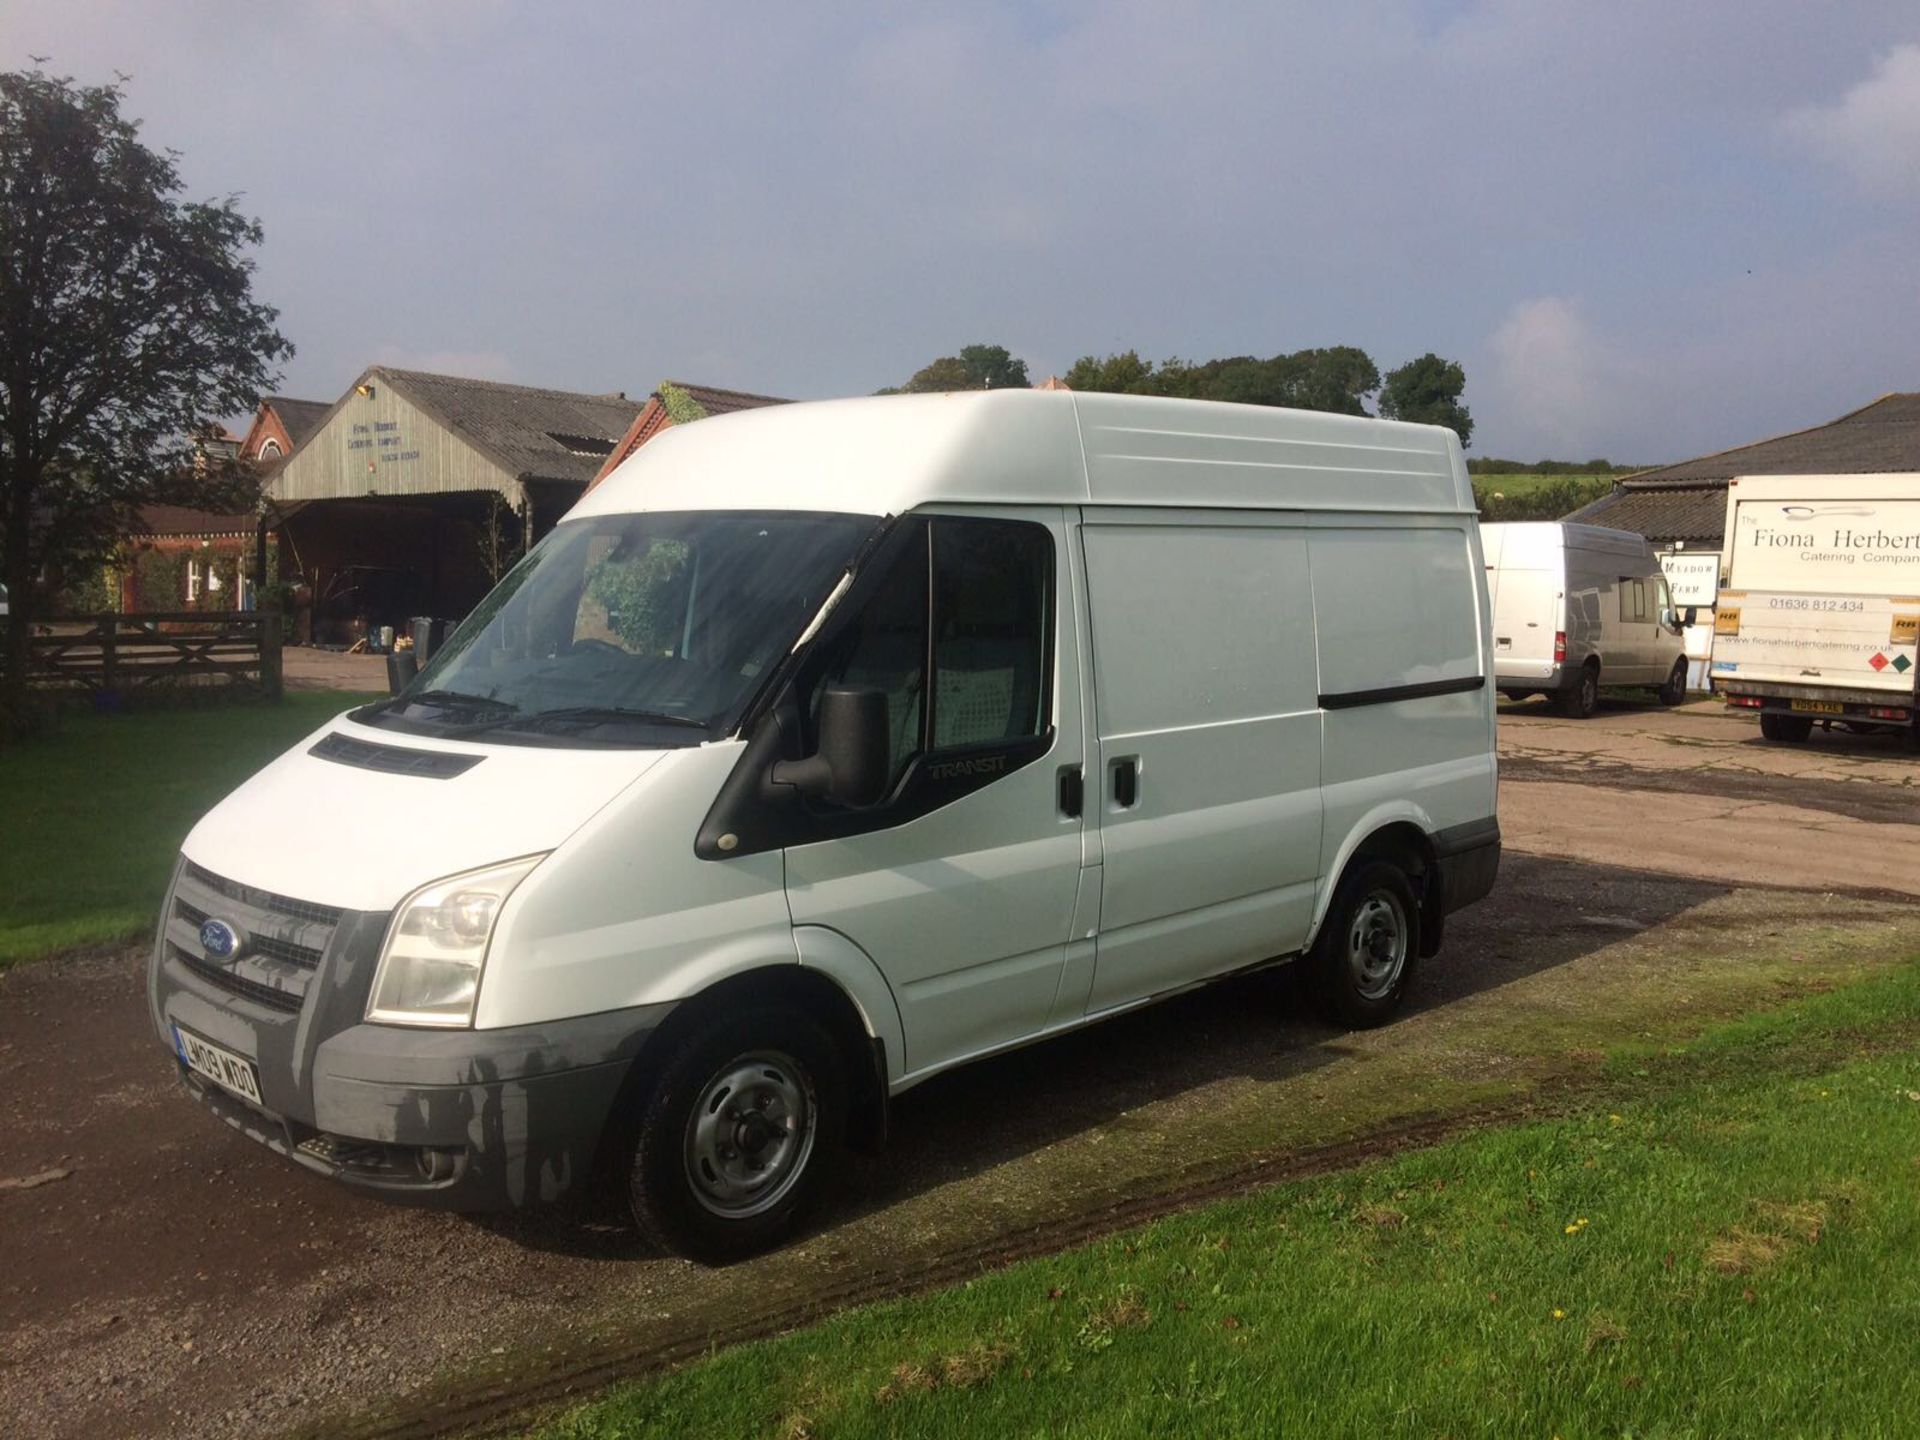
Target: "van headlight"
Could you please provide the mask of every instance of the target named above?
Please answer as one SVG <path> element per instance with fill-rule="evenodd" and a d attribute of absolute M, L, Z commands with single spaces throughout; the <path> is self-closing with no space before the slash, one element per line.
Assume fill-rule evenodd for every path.
<path fill-rule="evenodd" d="M 414 891 L 398 906 L 381 950 L 366 1012 L 367 1021 L 410 1026 L 461 1027 L 471 1023 L 481 975 L 496 920 L 513 889 L 546 857 L 537 856 L 444 878 Z"/>

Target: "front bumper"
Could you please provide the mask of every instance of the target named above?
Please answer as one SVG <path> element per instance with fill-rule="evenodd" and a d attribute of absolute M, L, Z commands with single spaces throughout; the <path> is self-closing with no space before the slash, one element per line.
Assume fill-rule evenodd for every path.
<path fill-rule="evenodd" d="M 200 953 L 176 906 L 233 912 L 247 933 L 271 945 L 280 934 L 319 940 L 312 915 L 288 917 L 281 899 L 235 886 L 214 894 L 209 877 L 176 873 L 149 970 L 151 1016 L 189 1091 L 224 1122 L 305 1168 L 390 1200 L 466 1210 L 500 1209 L 554 1201 L 578 1190 L 591 1171 L 603 1132 L 636 1057 L 673 1006 L 648 1006 L 511 1029 L 439 1031 L 367 1024 L 362 1018 L 387 915 L 340 911 L 296 999 L 266 971 L 247 978 Z M 176 1050 L 176 1025 L 254 1062 L 262 1101 L 258 1107 L 189 1071 Z"/>

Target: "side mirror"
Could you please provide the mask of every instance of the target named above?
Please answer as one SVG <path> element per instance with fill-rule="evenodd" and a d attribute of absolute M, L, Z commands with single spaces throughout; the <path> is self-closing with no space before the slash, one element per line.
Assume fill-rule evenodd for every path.
<path fill-rule="evenodd" d="M 1681 618 L 1681 626 L 1688 629 L 1697 623 L 1697 607 L 1689 606 L 1683 610 Z"/>
<path fill-rule="evenodd" d="M 818 717 L 819 744 L 815 754 L 803 760 L 777 762 L 770 772 L 773 783 L 791 785 L 805 794 L 821 796 L 847 807 L 863 808 L 876 804 L 884 795 L 888 779 L 889 744 L 886 695 L 874 688 L 834 687 L 825 688 L 820 697 Z"/>
<path fill-rule="evenodd" d="M 386 656 L 387 679 L 390 693 L 396 696 L 410 684 L 418 672 L 419 666 L 416 654 L 410 651 L 390 651 Z"/>

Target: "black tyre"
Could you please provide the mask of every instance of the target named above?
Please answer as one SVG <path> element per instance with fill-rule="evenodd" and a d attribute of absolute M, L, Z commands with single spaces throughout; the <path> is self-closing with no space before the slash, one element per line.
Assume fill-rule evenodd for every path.
<path fill-rule="evenodd" d="M 1590 718 L 1597 708 L 1599 696 L 1598 670 L 1597 665 L 1587 664 L 1582 666 L 1575 679 L 1558 693 L 1557 702 L 1562 713 L 1570 718 L 1583 719 Z"/>
<path fill-rule="evenodd" d="M 1683 656 L 1676 659 L 1674 666 L 1667 680 L 1657 691 L 1657 697 L 1660 704 L 1669 707 L 1677 706 L 1684 702 L 1687 692 L 1688 660 Z"/>
<path fill-rule="evenodd" d="M 642 1236 L 659 1247 L 710 1264 L 725 1264 L 766 1250 L 789 1238 L 814 1203 L 845 1135 L 848 1093 L 841 1058 L 827 1031 L 802 1012 L 768 1006 L 712 1016 L 680 1039 L 665 1059 L 643 1104 L 628 1170 L 628 1200 Z"/>
<path fill-rule="evenodd" d="M 1352 865 L 1342 878 L 1308 960 L 1314 998 L 1328 1018 L 1357 1029 L 1383 1024 L 1398 1010 L 1413 978 L 1420 949 L 1419 906 L 1411 883 L 1401 867 L 1385 860 L 1364 860 Z"/>
<path fill-rule="evenodd" d="M 1763 711 L 1760 717 L 1760 726 L 1763 737 L 1772 741 L 1791 743 L 1800 743 L 1808 740 L 1814 724 L 1811 718 L 1777 711 Z"/>

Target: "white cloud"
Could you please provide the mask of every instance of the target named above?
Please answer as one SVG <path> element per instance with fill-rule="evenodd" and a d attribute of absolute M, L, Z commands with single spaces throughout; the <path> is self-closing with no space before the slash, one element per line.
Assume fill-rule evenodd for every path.
<path fill-rule="evenodd" d="M 1903 44 L 1878 57 L 1870 74 L 1830 105 L 1808 105 L 1790 112 L 1783 123 L 1788 134 L 1823 158 L 1846 169 L 1869 193 L 1896 198 L 1920 197 L 1920 44 Z"/>
<path fill-rule="evenodd" d="M 1517 303 L 1487 342 L 1490 373 L 1468 398 L 1474 402 L 1477 423 L 1498 434 L 1502 453 L 1510 458 L 1567 457 L 1584 458 L 1604 441 L 1622 409 L 1616 365 L 1575 301 L 1550 295 Z"/>

